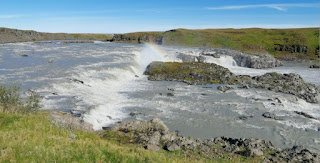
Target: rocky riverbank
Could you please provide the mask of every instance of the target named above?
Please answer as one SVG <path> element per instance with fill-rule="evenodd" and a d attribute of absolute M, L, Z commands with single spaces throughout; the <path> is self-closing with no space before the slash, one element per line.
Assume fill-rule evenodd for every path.
<path fill-rule="evenodd" d="M 148 79 L 154 81 L 163 81 L 161 80 L 184 82 L 191 85 L 214 84 L 242 85 L 241 88 L 255 88 L 268 90 L 272 91 L 285 93 L 294 95 L 307 101 L 313 103 L 319 103 L 319 91 L 317 87 L 313 84 L 307 83 L 302 79 L 300 75 L 296 74 L 290 74 L 268 73 L 264 75 L 260 76 L 256 76 L 252 77 L 243 75 L 238 76 L 229 71 L 228 69 L 218 65 L 211 63 L 194 63 L 162 62 L 152 62 L 147 68 L 144 74 L 149 75 Z"/>
<path fill-rule="evenodd" d="M 159 118 L 155 118 L 149 121 L 125 121 L 117 124 L 108 131 L 106 132 L 114 132 L 126 138 L 128 142 L 141 145 L 146 149 L 156 151 L 163 150 L 172 151 L 182 151 L 190 157 L 194 155 L 199 155 L 211 159 L 213 158 L 218 159 L 228 156 L 237 155 L 248 157 L 256 157 L 259 162 L 319 162 L 319 154 L 310 151 L 300 146 L 296 146 L 286 149 L 280 149 L 276 147 L 270 142 L 262 140 L 250 138 L 248 139 L 242 138 L 238 139 L 222 137 L 202 140 L 189 137 L 188 138 L 174 132 L 170 132 L 167 126 Z"/>

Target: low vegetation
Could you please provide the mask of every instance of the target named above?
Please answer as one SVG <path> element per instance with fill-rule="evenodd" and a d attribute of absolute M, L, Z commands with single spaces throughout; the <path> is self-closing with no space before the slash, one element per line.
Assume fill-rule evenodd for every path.
<path fill-rule="evenodd" d="M 0 86 L 0 112 L 7 113 L 20 113 L 24 114 L 29 113 L 36 112 L 39 108 L 40 97 L 39 94 L 30 90 L 26 92 L 27 96 L 24 100 L 21 96 L 19 87 L 15 85 L 10 85 L 12 86 Z"/>
<path fill-rule="evenodd" d="M 226 48 L 230 48 L 248 53 L 262 54 L 269 53 L 278 58 L 289 59 L 294 58 L 315 59 L 319 58 L 319 28 L 285 29 L 269 29 L 251 28 L 249 29 L 215 29 L 195 30 L 179 29 L 162 32 L 147 32 L 131 33 L 120 35 L 116 35 L 113 39 L 114 41 L 138 43 L 151 42 L 159 44 L 204 47 Z"/>

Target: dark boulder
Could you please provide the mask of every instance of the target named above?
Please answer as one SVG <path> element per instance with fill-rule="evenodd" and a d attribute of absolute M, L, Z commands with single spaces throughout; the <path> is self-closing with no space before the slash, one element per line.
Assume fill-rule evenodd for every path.
<path fill-rule="evenodd" d="M 277 120 L 281 120 L 281 118 L 280 118 L 274 114 L 269 112 L 266 112 L 262 114 L 263 117 L 272 119 Z"/>
<path fill-rule="evenodd" d="M 311 116 L 311 115 L 304 112 L 295 111 L 293 112 L 304 117 L 311 119 L 317 119 L 315 117 Z"/>
<path fill-rule="evenodd" d="M 225 92 L 234 88 L 231 86 L 227 86 L 229 85 L 225 86 L 218 86 L 217 89 L 223 92 Z"/>
<path fill-rule="evenodd" d="M 311 65 L 310 68 L 320 68 L 320 65 L 314 64 L 315 65 Z"/>

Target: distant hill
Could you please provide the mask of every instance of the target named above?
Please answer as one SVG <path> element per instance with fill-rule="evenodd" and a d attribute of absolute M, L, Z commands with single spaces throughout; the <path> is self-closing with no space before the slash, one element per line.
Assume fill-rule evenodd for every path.
<path fill-rule="evenodd" d="M 99 40 L 104 41 L 109 40 L 114 36 L 110 34 L 77 34 L 57 33 L 46 33 L 38 32 L 30 30 L 20 30 L 16 29 L 2 28 L 0 26 L 0 44 L 6 43 L 25 42 L 30 41 L 51 40 Z"/>
<path fill-rule="evenodd" d="M 319 28 L 284 29 L 270 29 L 250 28 L 248 29 L 211 29 L 197 30 L 177 29 L 164 32 L 142 32 L 122 34 L 116 34 L 111 41 L 120 42 L 141 43 L 150 42 L 162 45 L 175 45 L 188 46 L 207 47 L 226 48 L 230 48 L 248 53 L 257 53 L 255 54 L 269 53 L 278 58 L 289 59 L 295 59 L 299 58 L 310 59 L 319 59 Z"/>

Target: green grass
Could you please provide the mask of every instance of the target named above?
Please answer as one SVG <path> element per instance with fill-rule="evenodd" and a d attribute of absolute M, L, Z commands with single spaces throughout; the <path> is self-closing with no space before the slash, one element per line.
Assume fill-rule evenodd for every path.
<path fill-rule="evenodd" d="M 260 54 L 269 53 L 278 58 L 293 58 L 318 59 L 317 49 L 319 46 L 319 28 L 284 29 L 270 29 L 250 28 L 248 29 L 215 29 L 195 30 L 179 29 L 162 32 L 153 32 L 151 33 L 145 32 L 124 34 L 123 36 L 130 38 L 131 37 L 137 38 L 141 36 L 155 35 L 159 37 L 162 36 L 164 39 L 164 44 L 167 45 L 195 46 L 200 47 L 232 48 L 233 49 L 243 51 L 243 52 Z M 292 53 L 288 51 L 275 51 L 276 46 L 275 44 L 287 45 L 288 46 L 295 45 L 308 46 L 308 53 Z M 138 43 L 136 39 L 132 39 L 130 42 Z"/>
<path fill-rule="evenodd" d="M 74 39 L 81 40 L 95 40 L 104 41 L 111 40 L 113 36 L 112 34 L 70 34 Z"/>
<path fill-rule="evenodd" d="M 225 155 L 225 158 L 209 160 L 194 153 L 194 157 L 189 157 L 182 152 L 168 152 L 163 150 L 158 152 L 149 151 L 142 148 L 142 146 L 130 144 L 124 141 L 126 137 L 122 137 L 117 134 L 113 133 L 107 135 L 97 132 L 93 133 L 89 133 L 82 131 L 72 131 L 77 136 L 76 139 L 69 138 L 70 130 L 60 128 L 52 124 L 50 120 L 47 118 L 48 112 L 36 112 L 38 113 L 25 115 L 9 113 L 0 113 L 0 162 L 240 162 L 244 161 L 249 162 L 258 162 L 260 158 L 247 158 L 240 156 Z M 230 156 L 233 160 L 228 160 Z M 123 141 L 119 141 L 121 138 Z"/>

